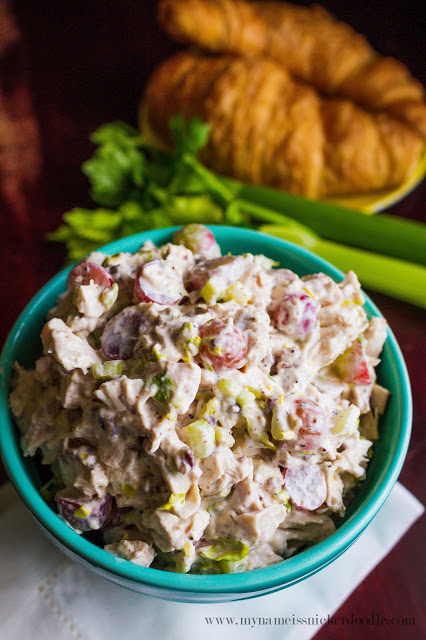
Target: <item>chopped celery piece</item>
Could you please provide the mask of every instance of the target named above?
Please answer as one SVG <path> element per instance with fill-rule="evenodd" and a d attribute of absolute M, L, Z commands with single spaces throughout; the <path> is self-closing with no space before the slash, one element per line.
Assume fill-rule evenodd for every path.
<path fill-rule="evenodd" d="M 123 360 L 114 360 L 112 361 L 105 361 L 104 363 L 100 363 L 92 365 L 90 369 L 92 375 L 94 379 L 109 379 L 116 376 L 120 376 L 123 371 Z"/>
<path fill-rule="evenodd" d="M 101 347 L 101 341 L 102 331 L 96 329 L 91 333 L 89 337 L 92 339 L 93 343 L 95 349 L 100 349 Z"/>
<path fill-rule="evenodd" d="M 144 354 L 140 360 L 139 358 L 138 365 L 143 369 L 148 362 L 156 362 L 162 360 L 167 357 L 161 353 L 159 349 L 159 345 L 155 344 L 151 352 Z"/>
<path fill-rule="evenodd" d="M 178 345 L 184 353 L 182 359 L 186 362 L 190 363 L 194 357 L 198 354 L 201 339 L 198 334 L 198 328 L 194 326 L 191 322 L 186 322 L 179 331 L 179 337 L 177 343 Z"/>
<path fill-rule="evenodd" d="M 205 409 L 205 413 L 208 415 L 214 415 L 217 411 L 219 407 L 219 403 L 217 398 L 210 398 L 206 404 Z"/>
<path fill-rule="evenodd" d="M 244 388 L 254 395 L 257 400 L 258 398 L 258 400 L 263 398 L 263 394 L 261 390 L 262 389 L 257 389 L 253 387 L 249 386 L 245 386 Z"/>
<path fill-rule="evenodd" d="M 231 397 L 236 397 L 241 389 L 240 385 L 236 382 L 229 379 L 223 378 L 218 381 L 218 387 L 221 392 L 225 395 Z"/>
<path fill-rule="evenodd" d="M 91 511 L 91 509 L 85 505 L 83 505 L 77 509 L 74 513 L 73 515 L 78 518 L 82 519 L 85 518 L 90 515 Z"/>
<path fill-rule="evenodd" d="M 215 433 L 215 439 L 216 445 L 222 445 L 230 448 L 235 444 L 235 440 L 231 433 L 226 429 L 222 427 L 214 427 Z"/>
<path fill-rule="evenodd" d="M 242 409 L 242 414 L 246 420 L 248 433 L 253 439 L 267 448 L 272 449 L 276 448 L 274 444 L 268 437 L 266 419 L 264 414 L 256 402 L 256 396 L 245 387 L 242 392 L 237 397 L 237 401 Z"/>
<path fill-rule="evenodd" d="M 160 347 L 157 343 L 153 348 L 152 350 L 153 356 L 155 360 L 161 360 L 166 358 L 166 355 L 162 354 L 160 350 Z"/>
<path fill-rule="evenodd" d="M 201 552 L 202 556 L 208 559 L 217 561 L 228 560 L 226 561 L 236 562 L 242 560 L 247 554 L 249 550 L 248 546 L 238 540 L 228 537 L 220 538 L 217 543 L 209 547 L 204 548 Z"/>
<path fill-rule="evenodd" d="M 47 502 L 52 502 L 56 493 L 58 489 L 58 486 L 55 478 L 51 478 L 49 481 L 40 488 L 39 492 L 43 499 Z"/>
<path fill-rule="evenodd" d="M 359 408 L 351 404 L 350 406 L 345 409 L 342 409 L 337 416 L 334 425 L 331 432 L 335 435 L 350 435 L 354 433 L 357 429 L 359 420 L 360 412 Z"/>
<path fill-rule="evenodd" d="M 169 498 L 168 502 L 158 508 L 158 510 L 163 510 L 168 511 L 172 510 L 174 506 L 184 504 L 186 495 L 185 493 L 175 494 L 172 493 Z"/>
<path fill-rule="evenodd" d="M 287 412 L 287 408 L 284 404 L 284 397 L 282 394 L 279 401 L 274 407 L 271 422 L 271 434 L 274 439 L 279 441 L 286 440 L 291 440 L 296 438 L 296 434 L 290 427 L 290 423 L 289 416 Z"/>
<path fill-rule="evenodd" d="M 230 560 L 223 559 L 217 563 L 220 567 L 221 573 L 225 574 L 241 572 L 243 571 L 246 563 L 246 561 L 242 561 L 234 562 Z"/>
<path fill-rule="evenodd" d="M 114 283 L 112 286 L 104 290 L 101 294 L 101 301 L 107 311 L 111 308 L 116 301 L 118 296 L 119 288 L 117 283 Z"/>
<path fill-rule="evenodd" d="M 159 404 L 163 405 L 167 405 L 170 399 L 170 395 L 176 390 L 176 386 L 170 376 L 166 371 L 161 371 L 153 377 L 151 384 L 157 387 L 157 390 L 154 396 L 154 398 Z"/>
<path fill-rule="evenodd" d="M 201 290 L 200 294 L 207 304 L 213 304 L 219 300 L 223 298 L 225 291 L 225 285 L 223 279 L 218 276 L 212 276 L 206 283 Z"/>
<path fill-rule="evenodd" d="M 130 497 L 134 496 L 138 488 L 133 485 L 129 484 L 121 484 L 120 487 L 123 494 L 129 497 Z"/>
<path fill-rule="evenodd" d="M 196 457 L 200 459 L 208 457 L 215 450 L 215 430 L 206 420 L 198 420 L 184 427 L 181 431 L 181 437 L 191 449 Z"/>
<path fill-rule="evenodd" d="M 252 404 L 254 404 L 255 399 L 255 395 L 245 387 L 240 393 L 237 398 L 237 400 L 240 405 L 243 409 L 248 406 Z"/>
<path fill-rule="evenodd" d="M 292 508 L 291 505 L 288 492 L 283 489 L 278 492 L 278 493 L 273 496 L 289 510 L 287 511 L 291 511 Z"/>
<path fill-rule="evenodd" d="M 252 293 L 240 282 L 236 280 L 231 286 L 226 289 L 224 297 L 225 301 L 233 300 L 241 305 L 246 305 L 250 301 L 252 297 Z"/>
<path fill-rule="evenodd" d="M 123 514 L 123 520 L 126 525 L 132 525 L 137 523 L 140 518 L 141 515 L 137 510 L 133 509 Z"/>

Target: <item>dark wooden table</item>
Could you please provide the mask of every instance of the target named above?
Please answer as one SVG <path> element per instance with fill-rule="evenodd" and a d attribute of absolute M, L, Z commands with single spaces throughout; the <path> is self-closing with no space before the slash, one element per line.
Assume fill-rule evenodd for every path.
<path fill-rule="evenodd" d="M 136 124 L 137 105 L 145 82 L 154 65 L 177 48 L 159 30 L 155 23 L 155 2 L 148 0 L 76 0 L 69 2 L 58 0 L 16 0 L 8 5 L 0 1 L 0 259 L 2 313 L 0 317 L 0 345 L 18 314 L 31 297 L 64 263 L 63 247 L 46 243 L 44 235 L 59 225 L 64 211 L 76 205 L 90 206 L 86 181 L 80 171 L 80 165 L 93 151 L 88 135 L 102 122 L 120 119 Z M 416 626 L 343 626 L 323 628 L 317 635 L 318 640 L 362 637 L 366 640 L 424 637 L 426 631 L 422 612 L 425 594 L 423 569 L 425 532 L 424 522 L 419 521 L 387 557 L 366 579 L 339 610 L 338 615 L 367 615 L 373 612 L 386 616 L 415 617 Z M 398 57 L 409 65 L 414 75 L 425 84 L 424 39 L 425 16 L 419 12 L 421 4 L 403 0 L 347 3 L 329 0 L 323 4 L 365 34 L 379 52 Z M 424 330 L 426 314 L 413 306 L 373 293 L 372 297 L 387 318 L 395 333 L 406 359 L 412 382 L 414 402 L 413 439 L 399 480 L 418 497 L 424 500 L 424 460 L 426 456 L 423 433 L 425 414 L 425 351 Z M 425 220 L 426 182 L 391 210 L 392 214 Z M 0 465 L 0 483 L 7 479 Z"/>

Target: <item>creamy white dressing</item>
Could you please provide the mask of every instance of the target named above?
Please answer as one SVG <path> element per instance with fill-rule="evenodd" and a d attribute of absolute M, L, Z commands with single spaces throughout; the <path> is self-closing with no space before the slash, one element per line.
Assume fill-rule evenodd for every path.
<path fill-rule="evenodd" d="M 108 551 L 143 566 L 207 573 L 249 570 L 278 562 L 333 533 L 335 520 L 345 512 L 348 492 L 365 474 L 373 442 L 378 436 L 378 418 L 385 410 L 388 391 L 376 383 L 375 369 L 386 335 L 386 322 L 379 318 L 367 319 L 357 277 L 350 272 L 341 284 L 320 273 L 301 278 L 287 269 L 276 269 L 268 258 L 249 254 L 220 258 L 210 236 L 205 236 L 206 255 L 195 251 L 201 227 L 185 246 L 185 227 L 177 243 L 157 247 L 148 242 L 135 254 L 123 253 L 108 257 L 98 253 L 87 258 L 106 270 L 115 282 L 109 288 L 91 280 L 61 296 L 42 332 L 44 354 L 31 372 L 17 366 L 10 404 L 23 436 L 22 445 L 26 456 L 41 450 L 44 464 L 51 464 L 59 512 L 78 532 L 101 528 Z"/>

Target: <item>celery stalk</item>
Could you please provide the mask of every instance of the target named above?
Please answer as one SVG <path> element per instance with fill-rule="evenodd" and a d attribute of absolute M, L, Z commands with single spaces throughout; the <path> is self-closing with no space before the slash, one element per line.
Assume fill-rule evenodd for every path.
<path fill-rule="evenodd" d="M 182 158 L 182 162 L 191 168 L 205 183 L 207 190 L 216 194 L 226 204 L 233 199 L 233 192 L 230 190 L 222 179 L 203 165 L 193 156 L 189 154 L 185 154 Z"/>
<path fill-rule="evenodd" d="M 265 209 L 274 210 L 275 216 L 284 215 L 310 227 L 320 235 L 325 238 L 420 264 L 426 265 L 426 225 L 420 222 L 402 219 L 388 214 L 378 214 L 370 216 L 355 210 L 322 201 L 312 200 L 269 188 L 246 184 L 233 180 L 221 178 L 223 182 L 236 199 L 259 205 Z M 277 216 L 272 222 L 285 225 L 285 219 L 280 222 Z"/>
<path fill-rule="evenodd" d="M 426 309 L 426 268 L 409 262 L 376 254 L 370 252 L 341 245 L 337 243 L 321 239 L 307 229 L 303 232 L 294 228 L 281 227 L 276 225 L 262 225 L 259 230 L 265 233 L 279 237 L 308 249 L 330 262 L 343 271 L 354 270 L 357 274 L 364 287 L 395 297 Z"/>
<path fill-rule="evenodd" d="M 302 230 L 306 229 L 306 227 L 292 218 L 257 204 L 235 198 L 228 206 L 228 214 L 234 210 L 249 214 L 251 218 L 265 222 L 269 222 L 285 226 Z"/>

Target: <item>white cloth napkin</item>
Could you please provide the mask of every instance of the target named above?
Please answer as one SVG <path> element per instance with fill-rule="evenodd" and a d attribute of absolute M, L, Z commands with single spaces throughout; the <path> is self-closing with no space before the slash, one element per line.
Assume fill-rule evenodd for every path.
<path fill-rule="evenodd" d="M 423 512 L 423 505 L 401 485 L 397 484 L 382 509 L 355 544 L 332 564 L 308 579 L 291 587 L 273 594 L 245 601 L 211 605 L 175 603 L 136 594 L 106 582 L 68 559 L 43 535 L 9 484 L 0 488 L 0 638 L 11 640 L 149 640 L 156 637 L 167 640 L 216 640 L 219 633 L 221 640 L 256 640 L 305 640 L 313 637 L 321 625 L 320 619 L 335 612 L 357 586 L 382 559 Z M 312 618 L 311 624 L 294 624 L 297 618 Z M 241 618 L 251 618 L 250 624 L 242 622 Z"/>

